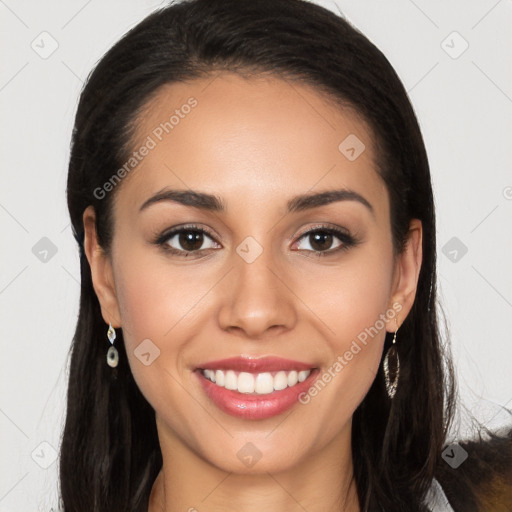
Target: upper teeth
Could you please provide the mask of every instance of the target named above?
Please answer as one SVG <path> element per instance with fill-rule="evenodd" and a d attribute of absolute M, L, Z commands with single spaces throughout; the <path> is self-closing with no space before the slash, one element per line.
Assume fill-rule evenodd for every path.
<path fill-rule="evenodd" d="M 205 369 L 201 371 L 205 377 L 217 385 L 230 390 L 236 390 L 241 393 L 248 393 L 267 394 L 271 393 L 275 390 L 282 390 L 288 387 L 294 386 L 298 382 L 303 382 L 310 374 L 311 370 L 295 371 L 277 371 L 274 376 L 269 372 L 255 374 L 246 372 L 236 372 L 232 370 L 217 370 Z"/>

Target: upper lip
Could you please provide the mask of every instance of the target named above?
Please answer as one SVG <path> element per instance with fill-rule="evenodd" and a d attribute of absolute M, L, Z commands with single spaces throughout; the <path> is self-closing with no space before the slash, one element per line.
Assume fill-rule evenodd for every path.
<path fill-rule="evenodd" d="M 313 364 L 306 363 L 294 360 L 276 357 L 264 357 L 258 358 L 240 356 L 230 358 L 206 362 L 198 366 L 197 369 L 227 370 L 231 370 L 243 372 L 253 372 L 258 373 L 285 370 L 309 370 L 315 367 Z"/>

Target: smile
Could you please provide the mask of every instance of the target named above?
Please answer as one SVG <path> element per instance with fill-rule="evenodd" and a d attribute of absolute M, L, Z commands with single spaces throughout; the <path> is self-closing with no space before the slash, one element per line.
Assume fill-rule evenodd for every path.
<path fill-rule="evenodd" d="M 212 404 L 227 414 L 244 419 L 253 420 L 265 419 L 281 414 L 299 403 L 298 396 L 310 387 L 319 374 L 319 368 L 312 364 L 274 357 L 255 358 L 238 356 L 234 358 L 205 362 L 198 366 L 194 372 L 203 391 Z"/>

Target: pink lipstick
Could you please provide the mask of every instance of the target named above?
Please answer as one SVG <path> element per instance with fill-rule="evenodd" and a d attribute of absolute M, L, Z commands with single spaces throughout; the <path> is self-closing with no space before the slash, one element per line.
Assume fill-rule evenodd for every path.
<path fill-rule="evenodd" d="M 248 357 L 236 357 L 227 359 L 205 362 L 198 366 L 195 372 L 205 393 L 215 405 L 228 414 L 245 419 L 257 420 L 269 418 L 280 414 L 288 410 L 297 403 L 299 395 L 307 390 L 311 386 L 319 372 L 315 365 L 297 361 L 275 357 L 252 358 Z"/>

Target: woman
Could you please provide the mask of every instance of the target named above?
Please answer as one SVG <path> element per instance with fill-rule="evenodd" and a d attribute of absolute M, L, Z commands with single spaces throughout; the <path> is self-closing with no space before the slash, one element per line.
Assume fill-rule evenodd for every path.
<path fill-rule="evenodd" d="M 440 344 L 436 312 L 435 217 L 428 162 L 419 127 L 403 86 L 386 58 L 362 35 L 332 12 L 301 0 L 191 0 L 156 11 L 133 29 L 102 58 L 83 90 L 76 117 L 68 179 L 68 204 L 74 233 L 81 250 L 81 305 L 71 358 L 67 416 L 61 451 L 60 479 L 63 508 L 68 511 L 283 510 L 335 511 L 505 510 L 511 441 L 494 435 L 481 456 L 462 461 L 462 443 L 447 453 L 461 464 L 447 464 L 443 456 L 454 405 L 453 369 Z M 491 474 L 479 465 L 497 444 L 502 470 Z"/>

